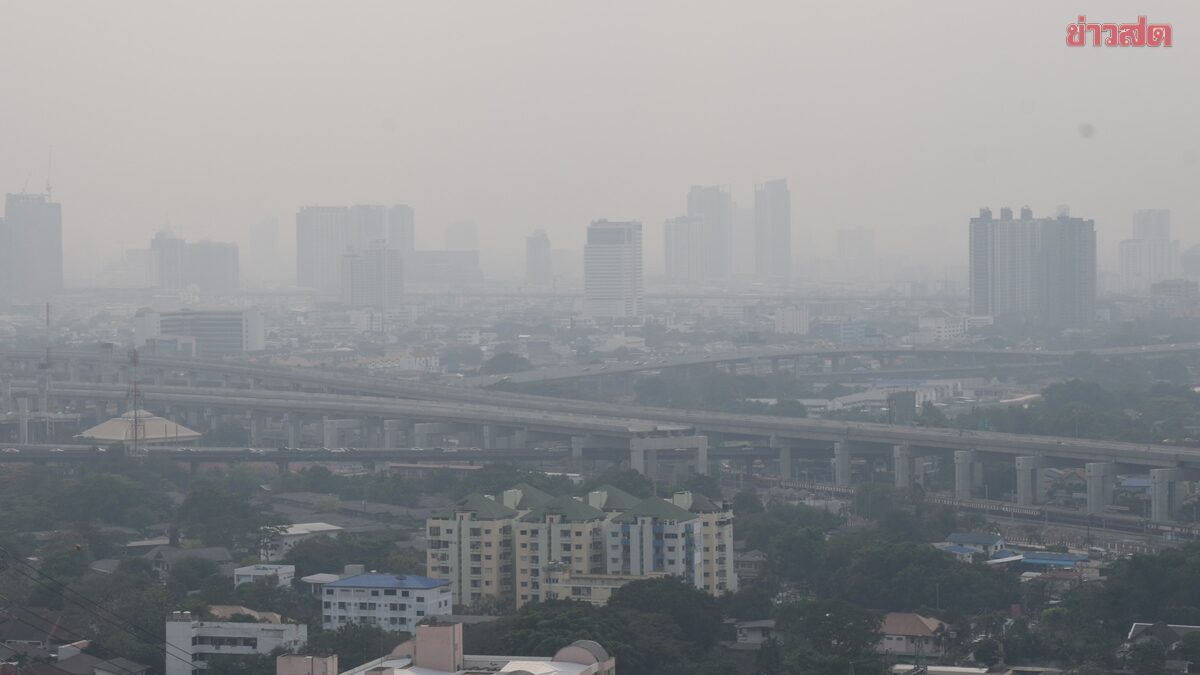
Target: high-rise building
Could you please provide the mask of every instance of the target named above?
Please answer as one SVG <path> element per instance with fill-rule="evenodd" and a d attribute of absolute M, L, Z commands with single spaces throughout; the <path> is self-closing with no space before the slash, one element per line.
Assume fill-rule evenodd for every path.
<path fill-rule="evenodd" d="M 513 592 L 513 527 L 519 512 L 483 495 L 473 494 L 463 498 L 454 505 L 429 517 L 426 524 L 427 548 L 427 576 L 450 581 L 453 605 L 475 605 L 485 598 L 497 599 L 511 596 Z"/>
<path fill-rule="evenodd" d="M 732 273 L 734 243 L 733 238 L 733 203 L 729 189 L 725 186 L 692 186 L 687 196 L 687 216 L 702 219 L 704 235 L 704 261 L 706 278 L 723 279 L 729 277 Z"/>
<path fill-rule="evenodd" d="M 159 231 L 151 241 L 149 250 L 155 259 L 155 268 L 157 272 L 157 287 L 165 289 L 181 289 L 194 286 L 203 293 L 235 293 L 240 285 L 239 249 L 237 244 L 211 241 L 189 242 L 166 231 Z"/>
<path fill-rule="evenodd" d="M 478 251 L 478 227 L 474 222 L 465 221 L 448 224 L 445 229 L 445 249 L 449 251 Z"/>
<path fill-rule="evenodd" d="M 349 227 L 349 208 L 344 206 L 311 206 L 301 208 L 296 216 L 297 281 L 299 285 L 323 292 L 336 292 L 341 280 L 340 267 L 341 258 L 350 244 Z"/>
<path fill-rule="evenodd" d="M 1145 292 L 1155 283 L 1178 276 L 1180 272 L 1180 254 L 1178 242 L 1171 239 L 1170 224 L 1170 211 L 1163 209 L 1147 209 L 1134 212 L 1132 238 L 1119 243 L 1119 259 L 1124 291 Z"/>
<path fill-rule="evenodd" d="M 389 247 L 382 239 L 364 250 L 347 252 L 343 257 L 342 264 L 341 300 L 343 304 L 354 307 L 370 307 L 378 310 L 386 317 L 388 313 L 397 310 L 402 302 L 404 284 L 402 255 L 400 251 Z"/>
<path fill-rule="evenodd" d="M 61 204 L 50 201 L 49 194 L 7 194 L 4 216 L 0 223 L 0 303 L 13 300 L 29 302 L 40 302 L 63 289 L 63 262 Z"/>
<path fill-rule="evenodd" d="M 873 229 L 865 227 L 855 227 L 857 228 L 840 229 L 837 234 L 837 257 L 843 260 L 869 260 L 875 258 L 875 233 Z"/>
<path fill-rule="evenodd" d="M 377 205 L 355 205 L 351 206 L 316 206 L 302 207 L 296 214 L 297 283 L 301 286 L 327 293 L 338 293 L 342 277 L 341 266 L 343 255 L 349 251 L 365 251 L 375 242 L 382 240 L 387 241 L 389 247 L 400 251 L 403 256 L 412 252 L 414 239 L 414 210 L 405 204 L 388 207 Z"/>
<path fill-rule="evenodd" d="M 593 317 L 607 319 L 636 318 L 643 315 L 642 223 L 634 221 L 627 222 L 596 220 L 589 225 L 584 252 L 585 311 Z"/>
<path fill-rule="evenodd" d="M 681 492 L 673 495 L 671 500 L 650 497 L 604 523 L 604 540 L 608 545 L 604 553 L 606 574 L 647 576 L 657 574 L 677 576 L 698 588 L 715 596 L 737 591 L 738 583 L 734 562 L 732 512 L 699 493 Z"/>
<path fill-rule="evenodd" d="M 224 242 L 199 241 L 188 244 L 186 253 L 184 278 L 187 285 L 195 285 L 202 293 L 235 293 L 240 285 L 239 249 L 237 244 Z"/>
<path fill-rule="evenodd" d="M 704 220 L 698 217 L 682 216 L 665 221 L 664 229 L 665 272 L 668 279 L 684 282 L 696 282 L 705 278 Z"/>
<path fill-rule="evenodd" d="M 406 205 L 395 205 L 388 210 L 387 231 L 387 241 L 388 247 L 400 251 L 402 256 L 411 253 L 415 250 L 415 215 L 413 207 Z"/>
<path fill-rule="evenodd" d="M 758 278 L 789 279 L 791 272 L 791 199 L 786 180 L 779 179 L 762 183 L 756 187 L 754 212 L 755 230 L 755 271 Z"/>
<path fill-rule="evenodd" d="M 579 575 L 597 574 L 604 571 L 605 543 L 603 537 L 603 524 L 607 517 L 605 512 L 569 495 L 555 497 L 529 510 L 514 525 L 516 536 L 516 608 L 547 598 L 541 584 L 550 565 L 560 565 Z"/>
<path fill-rule="evenodd" d="M 1065 209 L 1056 217 L 1035 219 L 1030 209 L 1022 208 L 1019 218 L 1014 218 L 1011 209 L 1003 208 L 997 220 L 986 207 L 970 223 L 970 293 L 972 315 L 992 317 L 996 320 L 1036 321 L 1048 326 L 1085 326 L 1094 319 L 1096 295 L 1096 258 L 1094 221 L 1070 217 Z"/>
<path fill-rule="evenodd" d="M 553 266 L 550 240 L 544 230 L 539 229 L 532 234 L 526 237 L 526 281 L 532 285 L 541 286 L 548 286 L 552 284 L 553 278 Z"/>

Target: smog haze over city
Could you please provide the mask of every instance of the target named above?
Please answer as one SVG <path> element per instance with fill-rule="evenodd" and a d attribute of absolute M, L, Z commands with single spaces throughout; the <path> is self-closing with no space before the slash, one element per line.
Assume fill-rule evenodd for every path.
<path fill-rule="evenodd" d="M 0 0 L 0 481 L 0 675 L 1008 675 L 1179 674 L 1200 671 L 1200 61 L 1197 2 L 871 2 L 252 0 L 245 2 Z"/>

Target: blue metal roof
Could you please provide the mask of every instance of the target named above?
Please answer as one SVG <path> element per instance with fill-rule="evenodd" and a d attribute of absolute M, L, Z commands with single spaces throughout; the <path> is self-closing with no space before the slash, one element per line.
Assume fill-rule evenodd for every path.
<path fill-rule="evenodd" d="M 944 546 L 938 549 L 950 553 L 964 555 L 972 555 L 980 552 L 976 549 L 958 545 L 950 545 L 948 546 Z"/>
<path fill-rule="evenodd" d="M 995 534 L 987 533 L 968 532 L 966 533 L 952 533 L 947 537 L 947 541 L 957 544 L 994 545 L 1002 541 L 1001 537 Z"/>
<path fill-rule="evenodd" d="M 449 581 L 414 575 L 399 576 L 390 574 L 368 573 L 340 579 L 325 585 L 325 587 L 342 588 L 369 588 L 425 590 L 449 585 Z"/>
<path fill-rule="evenodd" d="M 1088 560 L 1087 556 L 1063 553 L 1047 552 L 1042 552 L 1027 552 L 1023 554 L 1023 563 L 1031 565 L 1058 567 L 1073 567 L 1076 563 Z"/>

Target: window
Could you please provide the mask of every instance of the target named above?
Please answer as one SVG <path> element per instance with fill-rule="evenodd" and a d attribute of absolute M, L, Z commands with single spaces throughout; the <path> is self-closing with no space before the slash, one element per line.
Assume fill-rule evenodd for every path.
<path fill-rule="evenodd" d="M 377 590 L 372 590 L 371 592 L 371 596 L 376 596 L 376 598 L 379 594 L 379 591 Z"/>
<path fill-rule="evenodd" d="M 330 601 L 326 601 L 324 602 L 323 603 L 323 609 L 327 609 L 331 608 L 332 603 Z"/>
<path fill-rule="evenodd" d="M 386 596 L 395 596 L 397 593 L 395 589 L 387 589 L 382 593 Z"/>

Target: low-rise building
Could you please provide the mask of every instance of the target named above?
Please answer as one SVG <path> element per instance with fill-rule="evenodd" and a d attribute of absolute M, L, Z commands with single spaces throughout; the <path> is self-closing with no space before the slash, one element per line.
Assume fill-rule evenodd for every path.
<path fill-rule="evenodd" d="M 450 615 L 452 611 L 452 595 L 449 581 L 414 575 L 402 576 L 390 574 L 368 573 L 342 578 L 324 585 L 321 592 L 322 604 L 322 627 L 329 631 L 350 623 L 360 623 L 379 626 L 390 631 L 411 631 L 418 624 L 430 617 Z"/>
<path fill-rule="evenodd" d="M 588 640 L 579 640 L 560 649 L 551 657 L 487 655 L 464 655 L 463 623 L 448 624 L 417 626 L 414 639 L 395 647 L 391 654 L 348 671 L 341 675 L 363 675 L 370 672 L 391 670 L 396 675 L 476 675 L 486 673 L 521 675 L 616 675 L 616 660 L 598 643 Z"/>
<path fill-rule="evenodd" d="M 166 622 L 166 642 L 165 675 L 196 675 L 207 668 L 210 657 L 220 654 L 236 655 L 257 654 L 268 654 L 278 648 L 293 650 L 302 647 L 307 641 L 307 626 L 303 624 L 277 623 L 259 623 L 235 621 L 204 621 L 194 618 L 190 612 L 173 612 Z"/>
<path fill-rule="evenodd" d="M 948 631 L 948 626 L 939 620 L 913 613 L 890 612 L 886 614 L 880 629 L 881 638 L 877 646 L 878 653 L 902 656 L 910 656 L 931 657 L 940 656 L 945 652 L 942 638 Z"/>
<path fill-rule="evenodd" d="M 275 586 L 284 587 L 291 585 L 295 575 L 295 566 L 282 564 L 256 564 L 237 568 L 234 571 L 234 582 L 235 588 L 247 583 L 252 583 L 260 579 L 274 578 Z"/>
<path fill-rule="evenodd" d="M 545 600 L 570 600 L 584 602 L 603 607 L 617 589 L 631 582 L 665 576 L 664 574 L 640 575 L 613 575 L 601 573 L 578 573 L 572 570 L 571 566 L 560 562 L 544 566 L 541 582 L 541 598 Z"/>
<path fill-rule="evenodd" d="M 332 536 L 342 531 L 342 527 L 321 522 L 314 522 L 289 525 L 270 540 L 263 548 L 261 555 L 263 561 L 280 560 L 299 542 L 318 536 Z"/>
<path fill-rule="evenodd" d="M 735 623 L 736 635 L 736 643 L 740 645 L 760 645 L 775 637 L 775 620 L 766 619 L 764 620 L 743 621 Z"/>
<path fill-rule="evenodd" d="M 1003 537 L 997 534 L 985 532 L 969 532 L 965 533 L 951 533 L 945 541 L 950 544 L 977 550 L 989 558 L 994 554 L 1005 549 L 1006 545 Z"/>

